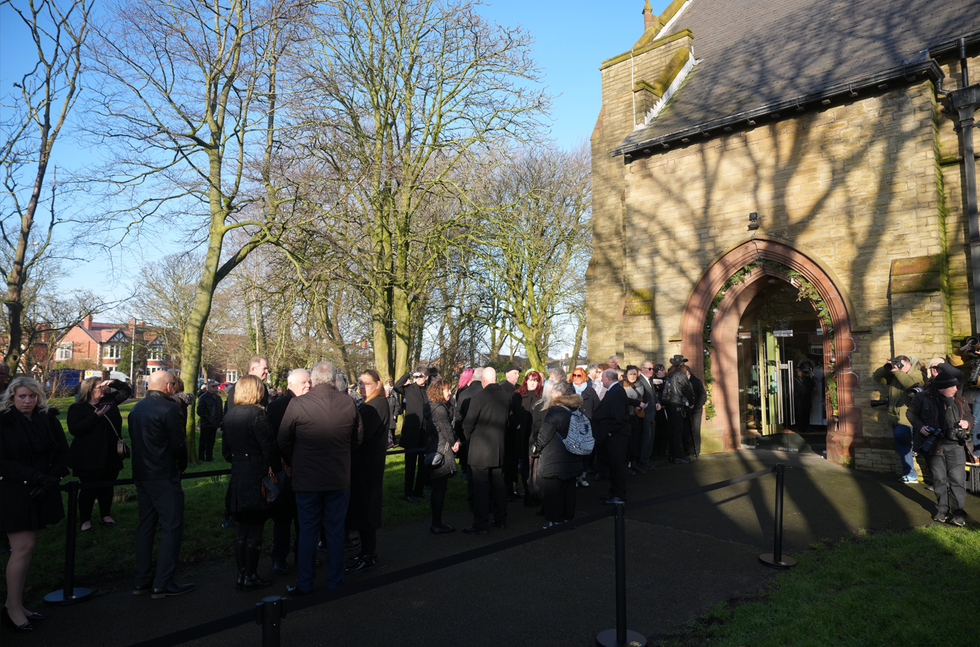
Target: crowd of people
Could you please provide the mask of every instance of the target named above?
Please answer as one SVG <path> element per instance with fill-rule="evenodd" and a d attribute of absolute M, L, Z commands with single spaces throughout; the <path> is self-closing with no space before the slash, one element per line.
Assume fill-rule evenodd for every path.
<path fill-rule="evenodd" d="M 210 462 L 220 433 L 222 455 L 231 463 L 224 526 L 235 529 L 236 589 L 253 590 L 273 583 L 258 573 L 265 523 L 272 519 L 272 570 L 279 575 L 290 574 L 289 553 L 295 554 L 296 580 L 285 588 L 289 596 L 311 593 L 318 567 L 326 566 L 326 587 L 340 587 L 345 577 L 377 566 L 385 463 L 395 444 L 404 452 L 404 501 L 415 505 L 428 496 L 433 535 L 455 532 L 442 518 L 449 478 L 463 476 L 473 522 L 461 532 L 479 536 L 507 526 L 509 502 L 537 508 L 546 529 L 575 519 L 577 489 L 608 480 L 608 490 L 599 497 L 612 504 L 628 501 L 627 476 L 652 470 L 658 456 L 683 465 L 698 459 L 706 389 L 681 355 L 673 355 L 666 366 L 649 361 L 622 367 L 614 355 L 607 363 L 541 372 L 507 365 L 501 380 L 493 367 L 466 368 L 453 384 L 434 367 L 421 366 L 392 382 L 371 368 L 360 374 L 354 387 L 328 362 L 290 372 L 282 394 L 267 388 L 268 362 L 262 357 L 251 358 L 247 374 L 231 387 L 223 404 L 214 381 L 206 382 L 195 406 L 200 428 L 199 460 Z M 149 375 L 147 396 L 134 405 L 128 417 L 130 446 L 123 437 L 119 406 L 133 395 L 127 383 L 89 377 L 66 414 L 71 446 L 39 383 L 21 376 L 7 384 L 0 405 L 2 457 L 0 530 L 10 539 L 4 623 L 26 631 L 45 616 L 23 606 L 23 592 L 32 552 L 40 531 L 65 517 L 58 484 L 71 468 L 84 486 L 78 501 L 81 533 L 93 530 L 93 506 L 99 505 L 98 525 L 113 527 L 111 485 L 127 460 L 131 460 L 140 515 L 135 537 L 135 594 L 163 598 L 191 592 L 195 584 L 177 582 L 176 571 L 183 531 L 184 499 L 180 476 L 189 462 L 184 430 L 193 399 L 177 376 L 162 370 Z M 939 357 L 929 362 L 926 375 L 915 370 L 918 361 L 898 355 L 875 372 L 875 380 L 888 388 L 888 405 L 905 482 L 918 482 L 914 455 L 926 461 L 934 479 L 938 520 L 965 525 L 964 461 L 973 460 L 970 436 L 980 403 L 961 370 Z M 980 363 L 980 342 L 958 349 L 960 365 Z M 157 532 L 161 536 L 155 564 L 152 554 Z M 360 549 L 346 560 L 345 549 Z"/>
<path fill-rule="evenodd" d="M 951 358 L 959 367 L 941 357 L 932 358 L 924 365 L 916 359 L 902 354 L 889 359 L 874 372 L 873 380 L 886 388 L 883 399 L 871 404 L 886 405 L 888 418 L 892 426 L 895 446 L 901 465 L 901 483 L 916 484 L 920 479 L 917 462 L 931 474 L 932 480 L 927 488 L 934 491 L 938 503 L 933 520 L 965 527 L 966 463 L 980 464 L 980 437 L 973 436 L 975 421 L 980 418 L 980 404 L 974 367 L 980 367 L 980 340 L 974 337 L 966 339 Z M 973 373 L 968 378 L 960 367 L 969 367 Z"/>

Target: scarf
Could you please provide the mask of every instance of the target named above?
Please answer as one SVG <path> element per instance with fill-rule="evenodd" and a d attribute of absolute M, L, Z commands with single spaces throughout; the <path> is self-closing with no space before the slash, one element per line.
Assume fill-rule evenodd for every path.
<path fill-rule="evenodd" d="M 959 423 L 959 409 L 955 401 L 955 397 L 942 397 L 945 406 L 944 423 L 944 431 L 957 430 Z"/>
<path fill-rule="evenodd" d="M 580 384 L 573 384 L 574 389 L 576 394 L 581 396 L 586 388 L 589 386 L 589 382 L 587 381 Z"/>

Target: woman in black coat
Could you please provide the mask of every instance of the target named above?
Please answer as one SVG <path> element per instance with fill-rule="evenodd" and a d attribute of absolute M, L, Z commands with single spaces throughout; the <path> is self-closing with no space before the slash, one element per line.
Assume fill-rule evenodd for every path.
<path fill-rule="evenodd" d="M 426 389 L 428 382 L 424 367 L 418 367 L 415 372 L 403 374 L 394 384 L 393 390 L 404 397 L 402 429 L 399 443 L 405 450 L 405 481 L 404 492 L 405 500 L 411 503 L 417 503 L 422 496 L 427 477 L 423 461 L 424 452 L 419 450 L 425 442 L 424 409 L 426 401 Z"/>
<path fill-rule="evenodd" d="M 123 457 L 119 455 L 117 446 L 122 437 L 122 419 L 118 406 L 131 397 L 132 391 L 129 385 L 118 380 L 103 381 L 98 377 L 90 377 L 81 383 L 76 401 L 68 408 L 67 419 L 68 431 L 73 437 L 71 445 L 71 466 L 75 475 L 83 483 L 115 480 L 123 466 Z M 81 489 L 78 496 L 79 516 L 82 533 L 93 529 L 91 518 L 94 502 L 98 499 L 101 525 L 110 527 L 117 525 L 111 516 L 113 489 L 112 485 L 99 488 Z"/>
<path fill-rule="evenodd" d="M 553 385 L 551 404 L 534 439 L 534 446 L 538 457 L 537 472 L 537 481 L 543 496 L 546 527 L 572 520 L 575 514 L 575 479 L 581 473 L 582 457 L 571 453 L 565 447 L 561 437 L 567 437 L 572 412 L 582 406 L 582 398 L 575 393 L 573 385 L 566 382 L 560 382 Z"/>
<path fill-rule="evenodd" d="M 351 488 L 347 519 L 348 529 L 359 532 L 361 551 L 346 568 L 346 572 L 361 572 L 373 569 L 377 561 L 377 542 L 376 531 L 381 525 L 384 475 L 390 419 L 389 407 L 380 376 L 374 369 L 368 369 L 358 377 L 358 388 L 363 400 L 358 409 L 363 423 L 364 435 L 362 443 L 351 453 Z"/>
<path fill-rule="evenodd" d="M 257 566 L 260 555 L 264 523 L 271 513 L 271 507 L 263 495 L 261 481 L 266 476 L 281 469 L 281 459 L 276 443 L 276 436 L 269 423 L 267 415 L 260 403 L 265 394 L 265 387 L 258 377 L 247 374 L 235 384 L 234 405 L 223 419 L 223 432 L 226 448 L 231 456 L 231 476 L 228 501 L 234 519 L 239 525 L 235 544 L 236 560 L 238 572 L 236 589 L 249 590 L 268 586 L 271 582 L 257 576 Z"/>
<path fill-rule="evenodd" d="M 454 527 L 442 523 L 442 515 L 449 478 L 457 472 L 455 453 L 460 447 L 453 426 L 453 416 L 448 403 L 452 394 L 451 385 L 441 378 L 434 378 L 427 389 L 426 422 L 427 437 L 426 454 L 439 453 L 443 458 L 442 464 L 437 467 L 431 468 L 429 474 L 432 487 L 431 502 L 432 523 L 429 530 L 434 534 L 442 534 L 454 532 Z"/>
<path fill-rule="evenodd" d="M 11 381 L 0 403 L 0 533 L 6 533 L 11 547 L 11 554 L 5 570 L 7 596 L 3 613 L 3 622 L 18 629 L 28 631 L 33 629 L 31 622 L 44 619 L 43 615 L 30 611 L 23 606 L 23 593 L 32 553 L 41 529 L 48 525 L 58 523 L 65 515 L 59 488 L 61 478 L 68 474 L 69 448 L 55 409 L 48 408 L 41 385 L 31 378 L 19 377 Z"/>
<path fill-rule="evenodd" d="M 508 449 L 516 454 L 516 460 L 524 490 L 524 505 L 529 506 L 538 505 L 528 485 L 529 481 L 531 434 L 533 423 L 533 413 L 535 406 L 541 398 L 544 380 L 542 375 L 535 371 L 529 371 L 525 376 L 521 385 L 514 393 L 512 397 L 512 419 L 514 423 L 514 447 Z"/>

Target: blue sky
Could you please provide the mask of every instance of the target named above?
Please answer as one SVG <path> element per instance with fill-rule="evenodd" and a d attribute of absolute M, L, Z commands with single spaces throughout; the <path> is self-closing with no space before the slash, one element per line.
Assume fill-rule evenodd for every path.
<path fill-rule="evenodd" d="M 601 106 L 601 84 L 598 66 L 603 60 L 626 51 L 642 33 L 642 0 L 605 0 L 601 2 L 578 0 L 555 1 L 499 0 L 485 4 L 481 12 L 490 19 L 508 26 L 520 24 L 534 37 L 533 55 L 544 75 L 544 84 L 554 96 L 551 131 L 554 139 L 563 147 L 575 146 L 589 139 Z M 0 83 L 5 94 L 15 79 L 14 74 L 23 68 L 24 41 L 16 36 L 24 32 L 19 20 L 11 20 L 9 6 L 0 9 Z M 83 277 L 104 276 L 105 261 L 95 260 L 87 266 L 79 266 L 64 286 L 68 288 L 110 289 L 108 285 L 94 285 Z M 133 260 L 142 256 L 146 262 L 180 249 L 175 244 L 157 239 L 153 249 L 127 255 L 130 260 L 121 268 L 124 274 L 139 271 Z M 55 161 L 69 167 L 84 156 L 66 140 L 60 141 L 55 151 Z M 668 0 L 650 2 L 658 14 L 667 6 Z M 23 5 L 25 0 L 15 0 L 15 4 Z"/>

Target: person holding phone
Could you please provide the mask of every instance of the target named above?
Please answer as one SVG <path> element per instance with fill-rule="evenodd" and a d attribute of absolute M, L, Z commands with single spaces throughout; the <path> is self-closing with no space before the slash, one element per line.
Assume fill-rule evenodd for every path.
<path fill-rule="evenodd" d="M 119 450 L 119 442 L 122 438 L 122 419 L 118 407 L 132 396 L 131 386 L 119 380 L 103 380 L 99 377 L 89 377 L 81 383 L 77 400 L 69 407 L 67 417 L 68 429 L 73 438 L 71 445 L 71 465 L 75 476 L 83 483 L 115 480 L 123 466 L 123 457 Z M 95 501 L 99 504 L 100 524 L 106 527 L 117 525 L 111 514 L 113 487 L 109 485 L 97 488 L 83 488 L 79 491 L 78 504 L 82 532 L 90 532 L 93 528 L 91 517 Z"/>

